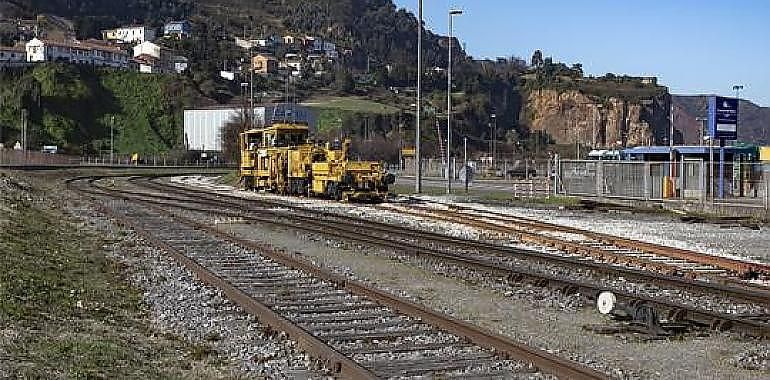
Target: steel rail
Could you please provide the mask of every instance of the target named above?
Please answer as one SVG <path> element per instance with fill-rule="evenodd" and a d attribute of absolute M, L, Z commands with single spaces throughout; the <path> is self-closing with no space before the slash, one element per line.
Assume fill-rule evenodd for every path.
<path fill-rule="evenodd" d="M 303 219 L 308 223 L 334 223 L 345 226 L 356 226 L 367 230 L 391 233 L 395 232 L 402 236 L 408 236 L 413 239 L 452 244 L 502 256 L 521 256 L 547 263 L 554 263 L 579 268 L 586 268 L 602 273 L 675 287 L 679 289 L 710 294 L 723 294 L 737 299 L 766 305 L 770 305 L 770 292 L 764 289 L 742 287 L 729 284 L 706 282 L 663 273 L 657 273 L 636 269 L 586 261 L 564 256 L 558 256 L 520 248 L 502 246 L 477 240 L 454 237 L 438 233 L 409 229 L 390 224 L 327 212 L 317 212 L 282 202 L 262 200 L 254 200 L 236 196 L 203 190 L 193 189 L 164 183 L 150 182 L 143 176 L 143 185 L 161 191 L 173 190 L 176 194 L 180 194 L 210 202 L 219 202 L 210 204 L 221 206 L 222 201 L 246 210 L 255 211 L 255 204 L 264 204 L 274 207 L 278 206 L 288 208 L 296 212 L 289 217 L 297 219 Z M 278 217 L 288 217 L 284 214 L 273 210 L 259 209 L 260 214 Z M 314 213 L 307 216 L 298 213 Z M 319 216 L 328 218 L 322 221 Z"/>
<path fill-rule="evenodd" d="M 234 237 L 211 226 L 159 209 L 157 204 L 129 196 L 118 194 L 119 190 L 111 189 L 100 189 L 100 194 L 129 201 L 148 204 L 156 210 L 171 216 L 178 221 L 240 245 L 257 250 L 271 259 L 288 267 L 306 272 L 356 294 L 370 298 L 397 311 L 415 317 L 449 332 L 465 338 L 481 347 L 491 349 L 504 358 L 514 358 L 529 361 L 542 370 L 565 379 L 607 379 L 606 375 L 595 370 L 536 348 L 516 342 L 452 317 L 431 310 L 425 307 L 356 281 L 351 280 L 318 267 L 307 261 L 281 253 L 268 245 Z M 198 274 L 203 281 L 223 290 L 227 296 L 250 312 L 260 315 L 274 315 L 264 322 L 290 334 L 292 338 L 298 340 L 302 347 L 333 364 L 332 368 L 342 376 L 351 379 L 376 378 L 367 370 L 338 352 L 326 352 L 330 348 L 316 338 L 247 295 L 190 258 L 175 250 L 167 244 L 154 238 L 151 234 L 124 218 L 118 218 L 126 225 L 136 230 L 149 241 L 167 251 L 192 271 Z M 89 190 L 78 188 L 79 191 L 88 193 Z M 105 209 L 114 218 L 118 216 Z"/>
<path fill-rule="evenodd" d="M 515 268 L 483 260 L 445 252 L 439 252 L 434 249 L 388 238 L 366 235 L 366 230 L 371 230 L 370 226 L 355 226 L 367 228 L 362 231 L 358 229 L 351 230 L 338 225 L 333 229 L 328 228 L 328 221 L 302 220 L 307 225 L 301 229 L 343 240 L 376 245 L 401 251 L 416 256 L 441 259 L 477 269 L 491 271 L 500 275 L 512 282 L 526 280 L 540 286 L 547 286 L 559 289 L 567 293 L 576 292 L 587 295 L 591 299 L 606 288 Z M 660 300 L 620 291 L 612 290 L 622 302 L 645 302 L 653 306 L 662 313 L 667 313 L 670 319 L 689 322 L 695 325 L 706 326 L 721 330 L 734 328 L 753 336 L 770 337 L 770 325 L 754 319 L 708 311 L 664 300 Z M 215 208 L 211 209 L 202 209 L 198 207 L 188 207 L 190 211 L 217 213 L 231 217 L 238 217 L 258 223 L 266 223 L 298 228 L 296 223 L 273 221 L 264 218 L 245 215 L 242 211 L 227 211 Z M 401 233 L 403 229 L 391 225 L 390 233 Z M 222 207 L 216 201 L 208 199 L 202 203 Z M 184 202 L 175 197 L 159 196 L 163 199 Z M 274 215 L 280 218 L 286 218 L 286 215 Z"/>
<path fill-rule="evenodd" d="M 527 227 L 531 227 L 569 233 L 580 234 L 592 239 L 622 248 L 633 249 L 648 253 L 691 261 L 703 264 L 709 265 L 736 272 L 743 275 L 755 273 L 762 273 L 770 275 L 770 264 L 745 261 L 736 259 L 705 254 L 690 250 L 667 246 L 626 238 L 620 237 L 573 227 L 560 225 L 524 217 L 513 218 L 500 212 L 491 211 L 441 202 L 433 202 L 450 207 L 448 211 L 453 212 L 462 217 L 466 217 L 470 215 L 459 212 L 461 210 L 487 214 L 483 217 L 495 219 L 499 221 Z"/>

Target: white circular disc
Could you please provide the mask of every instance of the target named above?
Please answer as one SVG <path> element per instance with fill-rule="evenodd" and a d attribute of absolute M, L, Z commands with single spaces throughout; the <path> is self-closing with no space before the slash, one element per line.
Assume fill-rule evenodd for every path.
<path fill-rule="evenodd" d="M 600 293 L 597 299 L 597 306 L 600 313 L 605 315 L 610 313 L 614 308 L 617 300 L 615 295 L 611 292 L 606 291 L 601 293 Z"/>

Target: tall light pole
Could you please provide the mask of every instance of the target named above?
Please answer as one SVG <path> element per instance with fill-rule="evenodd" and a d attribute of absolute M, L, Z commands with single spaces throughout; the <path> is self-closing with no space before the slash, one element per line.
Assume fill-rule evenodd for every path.
<path fill-rule="evenodd" d="M 114 162 L 113 160 L 114 154 L 114 116 L 111 116 L 110 119 L 110 162 L 111 166 Z"/>
<path fill-rule="evenodd" d="M 451 125 L 452 103 L 451 99 L 452 83 L 452 58 L 453 26 L 453 20 L 454 16 L 462 15 L 462 10 L 450 9 L 448 13 L 449 26 L 448 47 L 448 66 L 447 70 L 448 76 L 447 99 L 447 180 L 447 194 L 451 194 L 452 169 L 451 160 Z"/>
<path fill-rule="evenodd" d="M 245 82 L 241 82 L 242 107 L 243 113 L 243 121 L 242 130 L 244 130 L 248 129 L 247 124 L 246 124 L 248 120 L 248 112 L 246 111 L 247 103 L 245 97 L 246 91 L 247 93 L 247 88 L 249 84 Z"/>
<path fill-rule="evenodd" d="M 497 150 L 496 146 L 497 128 L 497 123 L 496 114 L 494 111 L 490 116 L 492 123 L 492 144 L 491 161 L 493 172 L 496 173 L 496 164 Z"/>
<path fill-rule="evenodd" d="M 736 108 L 737 115 L 736 120 L 736 130 L 738 130 L 739 125 L 740 111 L 739 113 L 740 103 L 740 91 L 744 89 L 744 85 L 735 85 L 734 84 L 733 89 L 736 93 L 736 99 L 737 103 Z"/>
<path fill-rule="evenodd" d="M 468 159 L 467 140 L 468 140 L 467 136 L 463 138 L 464 146 L 464 154 L 463 158 L 464 170 L 463 168 L 464 176 L 465 191 L 466 195 L 468 193 L 469 181 L 469 174 Z"/>
<path fill-rule="evenodd" d="M 416 112 L 415 145 L 415 155 L 414 159 L 415 163 L 415 173 L 416 177 L 415 182 L 415 192 L 419 194 L 422 190 L 422 178 L 421 155 L 420 139 L 421 137 L 421 87 L 422 67 L 422 34 L 423 12 L 423 0 L 419 0 L 418 11 L 418 27 L 417 60 L 417 89 Z"/>
<path fill-rule="evenodd" d="M 671 99 L 670 114 L 670 124 L 669 145 L 672 151 L 673 150 L 674 142 L 674 129 L 675 131 L 674 124 L 675 117 L 674 114 L 674 104 L 673 95 Z"/>
<path fill-rule="evenodd" d="M 696 117 L 696 121 L 700 122 L 700 127 L 699 131 L 698 142 L 697 142 L 699 146 L 703 143 L 704 139 L 704 134 L 706 126 L 706 122 L 708 121 L 708 117 Z"/>
<path fill-rule="evenodd" d="M 254 76 L 254 70 L 253 63 L 254 57 L 252 51 L 252 46 L 249 49 L 249 65 L 248 65 L 250 73 L 250 109 L 249 114 L 251 118 L 251 123 L 250 127 L 253 129 L 255 127 L 254 120 L 254 79 L 253 74 Z"/>

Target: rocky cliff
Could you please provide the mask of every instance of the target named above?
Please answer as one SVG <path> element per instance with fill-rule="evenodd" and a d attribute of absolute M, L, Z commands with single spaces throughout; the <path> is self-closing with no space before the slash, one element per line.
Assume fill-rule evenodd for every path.
<path fill-rule="evenodd" d="M 526 97 L 525 109 L 523 122 L 528 123 L 531 131 L 545 131 L 559 144 L 572 144 L 576 142 L 596 148 L 609 148 L 617 146 L 625 146 L 646 145 L 666 142 L 669 132 L 668 111 L 670 103 L 670 96 L 666 95 L 630 100 L 619 97 L 601 97 L 585 94 L 577 90 L 538 89 L 530 92 Z"/>

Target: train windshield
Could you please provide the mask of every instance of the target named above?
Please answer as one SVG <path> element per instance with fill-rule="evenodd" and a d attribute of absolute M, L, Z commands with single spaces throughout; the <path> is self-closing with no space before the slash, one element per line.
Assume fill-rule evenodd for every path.
<path fill-rule="evenodd" d="M 260 146 L 260 145 L 262 141 L 262 133 L 249 133 L 247 134 L 246 135 L 246 147 L 247 149 L 252 150 Z"/>
<path fill-rule="evenodd" d="M 276 147 L 297 146 L 303 144 L 307 141 L 308 134 L 307 131 L 288 131 L 284 132 L 278 132 L 275 136 L 275 138 L 271 141 L 271 145 Z"/>

